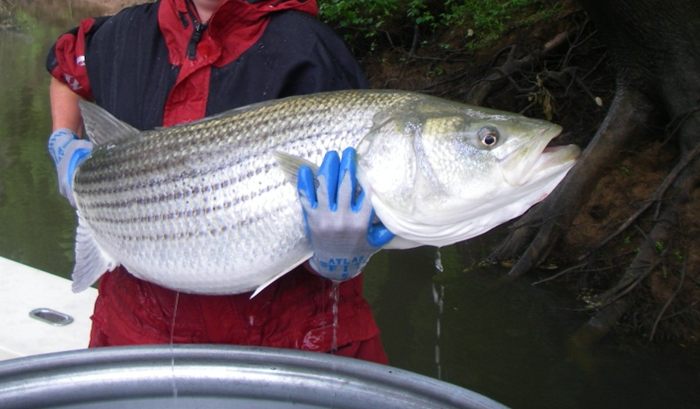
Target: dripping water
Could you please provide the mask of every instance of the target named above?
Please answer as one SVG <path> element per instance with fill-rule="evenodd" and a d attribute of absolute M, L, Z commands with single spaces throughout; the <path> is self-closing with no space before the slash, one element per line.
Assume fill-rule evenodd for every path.
<path fill-rule="evenodd" d="M 443 312 L 444 304 L 444 299 L 445 289 L 443 284 L 436 285 L 434 282 L 432 285 L 433 300 L 438 308 L 438 315 L 436 321 L 436 333 L 435 356 L 435 360 L 437 371 L 437 378 L 442 380 L 441 373 L 440 340 L 441 338 L 441 317 Z"/>
<path fill-rule="evenodd" d="M 442 263 L 441 250 L 439 246 L 436 251 L 435 266 L 436 269 L 438 273 L 442 273 L 444 270 L 444 268 Z"/>
<path fill-rule="evenodd" d="M 339 289 L 340 283 L 333 280 L 332 288 L 330 293 L 330 297 L 332 301 L 332 313 L 333 317 L 332 328 L 332 337 L 330 351 L 333 352 L 337 350 L 337 338 L 338 320 L 339 322 L 338 315 L 339 293 Z"/>
<path fill-rule="evenodd" d="M 173 399 L 174 403 L 177 403 L 178 393 L 178 389 L 176 384 L 175 371 L 175 365 L 174 342 L 174 337 L 176 317 L 178 306 L 180 293 L 178 291 L 175 296 L 174 306 L 170 331 L 170 341 L 171 363 L 171 384 L 173 392 Z"/>
<path fill-rule="evenodd" d="M 443 284 L 437 285 L 433 282 L 432 289 L 433 300 L 438 309 L 438 315 L 436 321 L 436 333 L 435 356 L 435 361 L 438 379 L 442 379 L 442 374 L 440 350 L 441 326 L 441 319 L 444 307 L 444 297 L 445 289 Z M 436 253 L 435 265 L 436 271 L 441 274 L 444 270 L 440 249 L 438 247 Z"/>

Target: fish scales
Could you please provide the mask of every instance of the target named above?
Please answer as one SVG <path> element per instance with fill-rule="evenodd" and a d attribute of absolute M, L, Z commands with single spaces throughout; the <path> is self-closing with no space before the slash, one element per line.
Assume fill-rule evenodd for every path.
<path fill-rule="evenodd" d="M 101 248 L 138 276 L 173 287 L 187 289 L 195 282 L 207 283 L 206 276 L 229 275 L 236 278 L 230 286 L 197 286 L 197 292 L 213 293 L 250 291 L 259 285 L 260 270 L 269 270 L 266 276 L 273 276 L 301 262 L 311 254 L 294 188 L 288 183 L 271 154 L 271 150 L 280 150 L 318 163 L 326 151 L 355 145 L 371 126 L 375 111 L 412 100 L 415 96 L 400 93 L 369 97 L 359 93 L 350 98 L 324 97 L 290 100 L 256 109 L 235 110 L 205 121 L 149 131 L 99 147 L 75 174 L 74 189 L 81 219 L 90 227 Z M 189 272 L 184 280 L 173 280 L 170 276 L 175 269 Z"/>
<path fill-rule="evenodd" d="M 81 105 L 87 133 L 97 144 L 90 157 L 76 171 L 73 186 L 79 217 L 74 288 L 77 292 L 93 283 L 101 274 L 121 264 L 138 277 L 178 291 L 208 294 L 235 294 L 259 289 L 306 260 L 312 253 L 293 179 L 304 160 L 318 165 L 327 151 L 356 146 L 358 153 L 358 178 L 381 221 L 398 236 L 388 246 L 401 249 L 426 244 L 442 246 L 470 238 L 518 215 L 548 194 L 574 164 L 579 148 L 566 147 L 549 153 L 545 146 L 562 128 L 547 122 L 404 91 L 356 90 L 309 95 L 265 102 L 230 111 L 197 122 L 140 132 L 122 123 L 94 105 Z"/>

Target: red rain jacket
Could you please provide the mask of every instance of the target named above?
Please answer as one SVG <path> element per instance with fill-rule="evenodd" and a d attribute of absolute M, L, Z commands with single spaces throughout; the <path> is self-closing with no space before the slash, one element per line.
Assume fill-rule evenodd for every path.
<path fill-rule="evenodd" d="M 314 0 L 225 1 L 217 9 L 206 26 L 200 23 L 190 0 L 162 0 L 127 9 L 112 17 L 85 20 L 79 26 L 60 37 L 49 53 L 47 67 L 52 76 L 67 84 L 78 94 L 94 101 L 120 119 L 141 130 L 184 123 L 240 106 L 286 96 L 352 88 L 367 88 L 368 84 L 354 59 L 340 39 L 316 18 L 317 6 Z M 169 343 L 172 338 L 175 343 L 213 343 L 266 346 L 336 353 L 382 363 L 387 362 L 370 307 L 362 296 L 362 278 L 358 277 L 339 286 L 338 324 L 334 327 L 332 284 L 300 266 L 272 284 L 251 301 L 250 294 L 211 296 L 179 293 L 139 279 L 120 267 L 101 278 L 93 319 L 90 347 Z"/>

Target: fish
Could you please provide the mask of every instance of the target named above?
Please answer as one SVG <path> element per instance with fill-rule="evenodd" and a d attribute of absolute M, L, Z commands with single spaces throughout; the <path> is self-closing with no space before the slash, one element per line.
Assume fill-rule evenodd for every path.
<path fill-rule="evenodd" d="M 517 114 L 468 105 L 416 92 L 395 90 L 344 90 L 283 98 L 245 106 L 190 123 L 141 131 L 123 122 L 95 104 L 80 101 L 86 133 L 95 146 L 89 157 L 76 170 L 72 185 L 78 214 L 73 289 L 78 293 L 96 282 L 100 276 L 121 264 L 135 276 L 176 291 L 199 294 L 238 294 L 259 290 L 310 258 L 313 254 L 295 184 L 297 169 L 306 164 L 316 168 L 328 151 L 355 147 L 357 154 L 357 178 L 378 218 L 396 237 L 383 248 L 404 249 L 425 245 L 445 246 L 474 237 L 520 215 L 547 196 L 560 182 L 581 154 L 577 145 L 547 147 L 562 131 L 559 125 Z"/>

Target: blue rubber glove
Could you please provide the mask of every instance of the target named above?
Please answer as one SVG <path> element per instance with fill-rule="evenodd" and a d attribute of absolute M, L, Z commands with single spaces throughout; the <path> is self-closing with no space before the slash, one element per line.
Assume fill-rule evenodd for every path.
<path fill-rule="evenodd" d="M 321 276 L 336 281 L 344 281 L 359 275 L 371 256 L 377 252 L 395 236 L 380 223 L 375 223 L 375 216 L 371 205 L 364 202 L 365 194 L 358 185 L 356 175 L 356 154 L 354 148 L 348 148 L 343 153 L 342 162 L 335 151 L 328 152 L 325 157 L 316 177 L 308 166 L 303 166 L 299 169 L 297 186 L 304 211 L 307 231 L 312 243 L 314 253 L 309 262 L 312 268 Z"/>
<path fill-rule="evenodd" d="M 75 171 L 82 162 L 86 160 L 92 151 L 93 145 L 89 140 L 79 139 L 70 129 L 62 128 L 53 132 L 49 138 L 48 149 L 50 154 L 54 160 L 58 177 L 59 190 L 61 194 L 67 198 L 72 206 L 76 207 L 75 199 L 73 193 L 72 184 Z"/>

